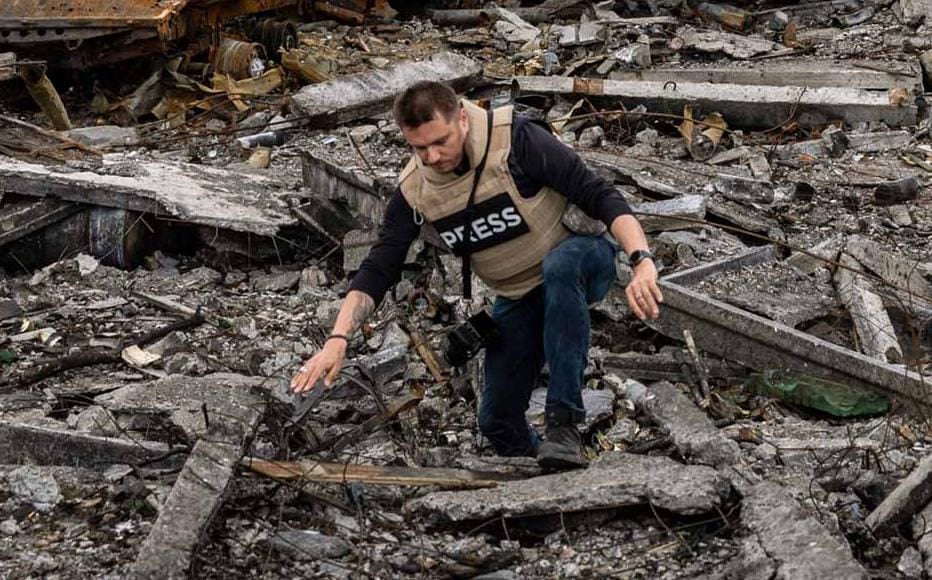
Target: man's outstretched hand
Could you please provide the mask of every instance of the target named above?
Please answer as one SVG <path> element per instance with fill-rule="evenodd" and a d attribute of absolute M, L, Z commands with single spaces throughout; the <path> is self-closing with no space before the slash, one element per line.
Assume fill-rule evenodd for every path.
<path fill-rule="evenodd" d="M 630 308 L 641 321 L 648 318 L 657 319 L 659 315 L 659 306 L 663 301 L 663 296 L 657 284 L 657 271 L 652 259 L 641 260 L 633 269 L 633 276 L 625 291 Z"/>
<path fill-rule="evenodd" d="M 296 393 L 301 393 L 311 390 L 322 376 L 325 389 L 331 387 L 341 369 L 347 345 L 345 340 L 329 340 L 319 352 L 306 361 L 302 365 L 291 381 L 291 389 Z"/>

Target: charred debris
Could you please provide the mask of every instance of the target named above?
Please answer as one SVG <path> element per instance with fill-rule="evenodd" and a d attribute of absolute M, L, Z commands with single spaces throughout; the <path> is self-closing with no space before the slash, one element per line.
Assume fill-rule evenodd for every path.
<path fill-rule="evenodd" d="M 926 0 L 713 3 L 552 0 L 543 2 L 221 1 L 0 2 L 0 575 L 7 577 L 217 578 L 242 576 L 352 578 L 918 578 L 932 576 L 930 422 L 932 355 L 932 146 L 927 98 L 932 90 L 932 5 Z M 403 278 L 351 348 L 352 361 L 328 394 L 295 401 L 286 386 L 297 365 L 322 345 L 350 277 L 374 241 L 382 209 L 410 152 L 389 113 L 391 100 L 412 80 L 439 79 L 486 106 L 510 105 L 543 121 L 629 196 L 660 258 L 665 305 L 656 323 L 638 323 L 626 309 L 622 263 L 617 288 L 593 310 L 593 346 L 586 376 L 586 444 L 594 463 L 584 471 L 542 475 L 533 462 L 495 458 L 474 428 L 480 368 L 453 373 L 438 354 L 444 331 L 467 312 L 457 263 L 426 233 L 411 249 Z M 527 413 L 532 422 L 542 422 L 543 388 Z M 479 290 L 475 306 L 492 298 Z"/>

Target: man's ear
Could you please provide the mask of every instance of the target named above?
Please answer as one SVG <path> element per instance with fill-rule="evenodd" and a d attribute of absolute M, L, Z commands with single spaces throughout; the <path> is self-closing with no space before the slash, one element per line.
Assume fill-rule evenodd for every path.
<path fill-rule="evenodd" d="M 465 133 L 468 128 L 468 117 L 465 108 L 461 106 L 459 110 L 458 116 L 458 120 L 461 130 Z"/>

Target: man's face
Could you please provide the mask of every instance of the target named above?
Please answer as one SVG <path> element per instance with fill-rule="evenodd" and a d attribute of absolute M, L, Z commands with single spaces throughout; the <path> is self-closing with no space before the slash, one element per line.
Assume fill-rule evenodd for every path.
<path fill-rule="evenodd" d="M 436 111 L 433 119 L 414 128 L 402 128 L 404 136 L 419 157 L 423 165 L 428 166 L 441 173 L 449 173 L 459 166 L 464 154 L 464 145 L 468 130 L 468 120 L 464 109 L 460 109 L 449 122 L 441 113 Z"/>

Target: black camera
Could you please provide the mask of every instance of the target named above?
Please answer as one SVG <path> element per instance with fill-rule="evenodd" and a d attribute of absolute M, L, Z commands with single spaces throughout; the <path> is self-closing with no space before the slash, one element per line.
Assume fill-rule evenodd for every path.
<path fill-rule="evenodd" d="M 461 324 L 455 327 L 448 333 L 444 350 L 444 358 L 451 367 L 460 367 L 464 365 L 494 338 L 498 335 L 498 331 L 495 322 L 487 312 L 483 310 L 471 317 Z"/>

